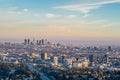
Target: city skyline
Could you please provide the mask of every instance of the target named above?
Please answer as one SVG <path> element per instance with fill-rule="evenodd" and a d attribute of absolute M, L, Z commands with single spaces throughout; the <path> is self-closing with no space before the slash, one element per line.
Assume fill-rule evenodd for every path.
<path fill-rule="evenodd" d="M 120 78 L 120 13 L 120 0 L 0 0 L 0 80 L 119 80 Z"/>
<path fill-rule="evenodd" d="M 33 36 L 37 38 L 41 37 L 50 39 L 67 40 L 93 40 L 108 41 L 106 40 L 113 41 L 120 41 L 120 25 L 119 21 L 120 21 L 119 17 L 120 10 L 119 12 L 120 4 L 120 0 L 91 0 L 93 1 L 87 0 L 83 0 L 85 1 L 79 0 L 67 0 L 63 1 L 59 0 L 35 0 L 37 1 L 29 0 L 0 0 L 0 40 L 6 39 L 12 41 L 13 39 L 17 40 L 25 38 L 33 37 Z"/>

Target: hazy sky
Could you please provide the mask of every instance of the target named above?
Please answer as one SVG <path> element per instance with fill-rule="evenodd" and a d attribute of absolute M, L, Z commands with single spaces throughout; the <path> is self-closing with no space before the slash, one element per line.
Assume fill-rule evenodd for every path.
<path fill-rule="evenodd" d="M 8 39 L 17 38 L 33 37 L 33 36 L 38 38 L 41 37 L 54 39 L 58 39 L 79 40 L 105 40 L 115 40 L 119 41 L 120 39 L 120 0 L 0 0 L 0 39 L 4 39 L 4 38 Z"/>

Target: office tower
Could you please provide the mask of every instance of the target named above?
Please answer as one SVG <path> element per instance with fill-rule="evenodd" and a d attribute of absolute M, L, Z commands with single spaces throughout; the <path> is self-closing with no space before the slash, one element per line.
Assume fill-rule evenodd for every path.
<path fill-rule="evenodd" d="M 44 42 L 44 44 L 47 44 L 47 39 L 45 39 Z"/>
<path fill-rule="evenodd" d="M 91 67 L 93 64 L 97 64 L 98 63 L 97 54 L 93 54 L 89 55 L 89 60 Z"/>
<path fill-rule="evenodd" d="M 83 63 L 83 67 L 88 67 L 89 63 L 89 61 L 88 60 L 84 60 Z"/>
<path fill-rule="evenodd" d="M 108 46 L 108 51 L 112 51 L 112 50 L 111 46 Z"/>
<path fill-rule="evenodd" d="M 30 39 L 28 39 L 27 42 L 27 44 L 30 44 Z"/>
<path fill-rule="evenodd" d="M 31 56 L 34 58 L 38 57 L 38 59 L 40 55 L 36 53 L 32 53 Z"/>
<path fill-rule="evenodd" d="M 66 62 L 65 61 L 65 55 L 62 55 L 61 58 L 62 63 Z"/>
<path fill-rule="evenodd" d="M 89 62 L 92 62 L 90 63 L 94 62 L 94 56 L 93 55 L 89 55 Z"/>
<path fill-rule="evenodd" d="M 24 43 L 26 46 L 27 42 L 27 39 L 24 39 Z"/>
<path fill-rule="evenodd" d="M 44 39 L 41 40 L 42 45 L 44 45 Z"/>
<path fill-rule="evenodd" d="M 34 37 L 33 39 L 33 45 L 35 45 L 36 44 L 35 39 Z"/>
<path fill-rule="evenodd" d="M 33 42 L 31 42 L 31 45 L 33 45 Z"/>
<path fill-rule="evenodd" d="M 41 55 L 41 59 L 47 60 L 48 58 L 48 54 L 46 53 L 42 53 Z"/>
<path fill-rule="evenodd" d="M 36 44 L 39 45 L 39 41 L 37 40 L 36 39 Z"/>
<path fill-rule="evenodd" d="M 67 63 L 68 65 L 72 65 L 73 63 L 72 59 L 67 59 Z"/>
<path fill-rule="evenodd" d="M 94 50 L 97 50 L 99 48 L 95 47 L 94 46 Z"/>
<path fill-rule="evenodd" d="M 104 60 L 105 58 L 104 62 L 106 63 L 109 63 L 109 53 L 108 51 L 105 55 L 105 56 Z"/>
<path fill-rule="evenodd" d="M 56 56 L 54 56 L 54 65 L 57 66 L 58 64 L 58 57 Z"/>
<path fill-rule="evenodd" d="M 96 54 L 92 55 L 94 56 L 93 59 L 94 63 L 97 64 L 98 62 L 98 55 Z"/>
<path fill-rule="evenodd" d="M 75 68 L 79 68 L 83 67 L 83 62 L 81 61 L 77 61 L 73 62 L 73 63 L 72 67 Z"/>
<path fill-rule="evenodd" d="M 77 57 L 76 60 L 77 61 L 80 59 Z"/>
<path fill-rule="evenodd" d="M 39 45 L 41 45 L 41 40 L 39 40 Z"/>

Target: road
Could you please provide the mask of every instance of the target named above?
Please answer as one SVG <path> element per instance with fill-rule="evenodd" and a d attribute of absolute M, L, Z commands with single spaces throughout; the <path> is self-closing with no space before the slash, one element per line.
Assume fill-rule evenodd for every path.
<path fill-rule="evenodd" d="M 28 63 L 28 68 L 32 71 L 34 71 L 40 75 L 42 80 L 50 80 L 46 75 L 39 70 L 31 63 L 29 65 Z"/>

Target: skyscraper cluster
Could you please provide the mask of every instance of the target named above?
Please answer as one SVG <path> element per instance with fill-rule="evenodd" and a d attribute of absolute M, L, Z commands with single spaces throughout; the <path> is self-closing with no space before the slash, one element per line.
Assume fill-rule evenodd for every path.
<path fill-rule="evenodd" d="M 24 39 L 24 44 L 27 45 L 45 45 L 47 41 L 47 39 L 45 39 L 35 40 L 35 38 L 33 38 L 33 40 L 28 39 Z"/>

